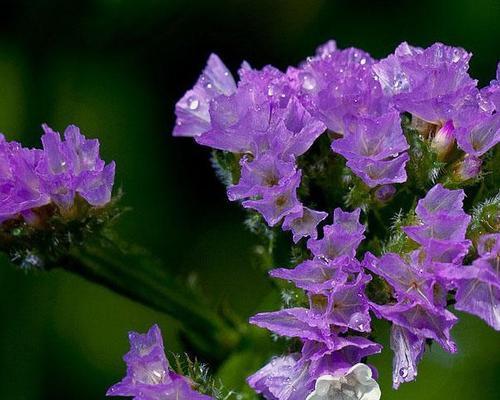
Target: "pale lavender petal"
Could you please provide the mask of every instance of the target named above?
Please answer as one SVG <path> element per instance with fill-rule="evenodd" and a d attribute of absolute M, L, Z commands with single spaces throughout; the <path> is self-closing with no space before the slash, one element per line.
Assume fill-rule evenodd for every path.
<path fill-rule="evenodd" d="M 401 383 L 413 381 L 417 375 L 417 366 L 423 355 L 425 348 L 425 339 L 416 336 L 406 329 L 397 325 L 392 325 L 391 331 L 390 346 L 394 353 L 393 366 L 393 388 L 397 389 Z"/>
<path fill-rule="evenodd" d="M 398 112 L 394 111 L 375 118 L 359 118 L 351 117 L 346 120 L 346 132 L 343 138 L 332 141 L 332 150 L 348 159 L 361 157 L 373 160 L 383 160 L 394 156 L 408 149 L 409 146 L 403 134 L 401 127 L 400 116 Z"/>
<path fill-rule="evenodd" d="M 486 152 L 500 142 L 500 114 L 497 110 L 497 113 L 483 117 L 480 117 L 476 123 L 470 126 L 457 128 L 456 133 L 457 142 L 460 148 L 469 154 L 478 157 L 482 156 Z"/>
<path fill-rule="evenodd" d="M 377 161 L 361 158 L 355 158 L 348 160 L 347 165 L 354 173 L 362 179 L 364 183 L 370 187 L 394 183 L 402 183 L 406 181 L 407 177 L 405 167 L 409 159 L 408 153 L 403 153 L 395 158 L 388 160 Z"/>
<path fill-rule="evenodd" d="M 269 188 L 266 192 L 263 193 L 262 199 L 256 200 L 248 200 L 243 202 L 243 206 L 246 208 L 252 208 L 259 212 L 270 226 L 276 225 L 281 219 L 289 214 L 295 213 L 301 210 L 302 206 L 298 200 L 296 192 L 301 180 L 301 171 L 297 171 L 294 175 L 285 181 L 283 184 Z"/>
<path fill-rule="evenodd" d="M 447 351 L 452 353 L 456 352 L 456 345 L 451 338 L 450 333 L 451 328 L 459 321 L 452 313 L 447 310 L 429 306 L 427 307 L 420 304 L 412 303 L 400 303 L 395 305 L 387 305 L 383 306 L 379 305 L 371 304 L 376 313 L 386 319 L 406 329 L 413 334 L 419 337 L 433 339 L 438 343 Z"/>
<path fill-rule="evenodd" d="M 236 85 L 232 76 L 217 55 L 211 54 L 204 70 L 193 89 L 188 91 L 179 101 L 176 105 L 176 111 L 177 119 L 173 134 L 175 136 L 196 136 L 210 129 L 210 124 L 209 105 L 211 100 L 220 95 L 228 96 L 234 93 L 236 89 Z"/>
<path fill-rule="evenodd" d="M 243 158 L 241 162 L 241 176 L 238 184 L 228 187 L 228 196 L 230 200 L 235 200 L 258 195 L 263 195 L 267 189 L 284 182 L 284 179 L 289 178 L 296 172 L 295 163 L 292 161 L 283 161 L 279 159 L 273 154 L 267 153 L 251 161 Z"/>
<path fill-rule="evenodd" d="M 269 330 L 281 336 L 296 337 L 305 340 L 323 341 L 325 338 L 323 333 L 320 328 L 309 323 L 313 313 L 306 309 L 302 308 L 291 308 L 273 312 L 260 313 L 250 318 L 250 323 Z"/>
<path fill-rule="evenodd" d="M 304 206 L 301 212 L 294 214 L 290 214 L 285 217 L 282 228 L 285 231 L 291 230 L 293 235 L 293 240 L 296 244 L 302 237 L 309 237 L 313 239 L 317 239 L 317 225 L 327 217 L 328 213 L 320 211 L 315 211 Z"/>
<path fill-rule="evenodd" d="M 335 265 L 329 264 L 317 259 L 311 260 L 307 260 L 298 265 L 293 269 L 289 269 L 281 268 L 270 271 L 270 276 L 293 282 L 297 287 L 316 293 L 322 292 L 326 290 L 334 288 L 336 285 L 345 283 L 348 275 L 339 268 L 348 262 L 346 255 L 344 258 L 338 258 L 339 262 Z"/>

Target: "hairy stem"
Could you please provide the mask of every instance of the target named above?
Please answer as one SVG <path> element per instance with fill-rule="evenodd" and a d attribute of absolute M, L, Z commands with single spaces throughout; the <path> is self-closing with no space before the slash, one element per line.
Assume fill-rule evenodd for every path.
<path fill-rule="evenodd" d="M 142 254 L 138 257 L 124 253 L 116 248 L 85 246 L 87 247 L 75 249 L 58 261 L 57 266 L 97 283 L 146 306 L 167 314 L 180 322 L 183 330 L 189 340 L 196 349 L 214 361 L 220 361 L 239 343 L 239 333 L 216 313 L 194 292 L 170 277 L 166 269 L 154 260 L 149 260 Z"/>

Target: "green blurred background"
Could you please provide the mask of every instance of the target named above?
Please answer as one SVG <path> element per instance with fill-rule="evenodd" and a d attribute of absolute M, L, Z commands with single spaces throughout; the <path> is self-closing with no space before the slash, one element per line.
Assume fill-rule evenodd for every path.
<path fill-rule="evenodd" d="M 0 4 L 0 129 L 8 138 L 21 140 L 28 145 L 39 145 L 40 125 L 44 121 L 61 131 L 69 123 L 77 123 L 86 135 L 100 138 L 105 159 L 117 160 L 117 184 L 125 190 L 124 204 L 134 207 L 117 226 L 124 239 L 147 246 L 163 259 L 173 273 L 198 280 L 215 306 L 229 304 L 243 316 L 254 314 L 270 289 L 269 282 L 252 264 L 252 248 L 256 239 L 242 227 L 243 211 L 228 201 L 209 164 L 209 152 L 187 139 L 173 139 L 170 134 L 174 121 L 173 109 L 176 100 L 194 83 L 210 52 L 217 52 L 234 72 L 244 58 L 257 68 L 269 63 L 281 68 L 305 58 L 320 43 L 334 37 L 341 47 L 356 46 L 368 50 L 375 58 L 384 56 L 403 40 L 422 47 L 436 41 L 462 46 L 476 54 L 471 63 L 471 72 L 483 85 L 493 78 L 498 56 L 500 8 L 499 0 L 412 1 L 310 1 L 300 0 L 248 1 L 60 0 L 3 0 Z M 0 398 L 12 400 L 103 399 L 106 388 L 125 373 L 121 357 L 127 349 L 127 330 L 143 331 L 156 321 L 161 325 L 169 350 L 183 351 L 176 321 L 64 272 L 32 273 L 17 271 L 2 258 L 0 269 Z M 380 372 L 384 399 L 499 399 L 500 337 L 479 320 L 465 315 L 453 332 L 460 350 L 453 357 L 434 347 L 422 363 L 417 383 L 405 385 L 396 393 L 390 389 L 391 352 L 373 359 Z M 244 353 L 232 361 L 224 374 L 231 380 L 256 366 L 246 362 Z"/>

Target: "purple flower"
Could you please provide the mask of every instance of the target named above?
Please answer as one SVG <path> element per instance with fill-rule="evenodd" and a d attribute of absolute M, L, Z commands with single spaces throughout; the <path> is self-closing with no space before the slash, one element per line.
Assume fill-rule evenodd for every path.
<path fill-rule="evenodd" d="M 404 261 L 399 255 L 392 253 L 387 253 L 378 259 L 369 252 L 365 254 L 363 262 L 364 267 L 374 273 L 384 278 L 394 289 L 396 298 L 400 301 L 408 300 L 412 302 L 417 302 L 421 304 L 433 306 L 434 302 L 433 297 L 432 276 L 425 271 L 420 269 L 415 266 Z"/>
<path fill-rule="evenodd" d="M 83 197 L 88 203 L 94 206 L 102 206 L 110 201 L 115 171 L 114 161 L 107 165 L 99 157 L 99 142 L 95 139 L 89 140 L 80 134 L 79 128 L 73 125 L 68 126 L 64 133 L 64 141 L 59 134 L 46 125 L 42 125 L 45 133 L 42 137 L 44 156 L 42 161 L 38 167 L 37 172 L 44 183 L 45 189 L 55 203 L 62 208 L 68 208 L 73 204 L 74 198 L 77 193 Z"/>
<path fill-rule="evenodd" d="M 407 179 L 405 167 L 410 158 L 406 152 L 394 158 L 386 160 L 376 161 L 370 159 L 356 158 L 347 161 L 347 165 L 354 173 L 362 179 L 364 183 L 370 187 L 394 183 L 404 183 Z"/>
<path fill-rule="evenodd" d="M 196 138 L 197 142 L 210 147 L 235 153 L 251 154 L 254 158 L 268 151 L 280 158 L 286 159 L 292 156 L 299 156 L 306 152 L 318 136 L 326 130 L 324 124 L 312 116 L 301 104 L 296 97 L 291 97 L 287 103 L 280 109 L 269 97 L 254 92 L 252 87 L 243 86 L 233 95 L 229 97 L 220 97 L 212 101 L 210 112 L 212 119 L 211 129 Z"/>
<path fill-rule="evenodd" d="M 238 184 L 228 188 L 228 196 L 230 200 L 234 200 L 256 196 L 262 196 L 270 188 L 283 184 L 285 180 L 290 179 L 296 172 L 295 163 L 292 161 L 283 161 L 271 154 L 267 153 L 251 161 L 244 157 L 241 162 L 241 176 Z"/>
<path fill-rule="evenodd" d="M 465 194 L 463 190 L 451 190 L 444 188 L 441 184 L 437 184 L 427 192 L 426 196 L 418 202 L 416 209 L 417 216 L 425 223 L 433 220 L 436 216 L 445 215 L 454 215 L 461 216 L 465 219 L 469 220 L 470 218 L 463 212 L 463 201 L 465 197 Z"/>
<path fill-rule="evenodd" d="M 319 293 L 313 293 L 309 295 L 310 309 L 302 308 L 285 309 L 278 311 L 258 314 L 250 319 L 251 323 L 270 330 L 282 336 L 298 337 L 304 340 L 312 340 L 325 343 L 328 347 L 332 345 L 336 338 L 332 336 L 331 326 L 335 326 L 339 332 L 351 329 L 355 331 L 370 332 L 370 321 L 368 301 L 364 293 L 367 283 L 372 279 L 368 275 L 360 274 L 351 282 L 346 282 L 346 277 L 338 273 L 335 275 L 342 280 L 336 282 L 330 290 Z"/>
<path fill-rule="evenodd" d="M 468 74 L 468 64 L 471 54 L 460 48 L 452 47 L 437 43 L 425 49 L 411 46 L 404 42 L 397 48 L 393 54 L 373 65 L 373 70 L 377 75 L 385 93 L 390 96 L 399 110 L 409 112 L 423 120 L 439 125 L 453 118 L 454 114 L 477 94 L 476 83 Z"/>
<path fill-rule="evenodd" d="M 346 118 L 346 130 L 343 138 L 332 141 L 332 150 L 344 156 L 348 160 L 347 164 L 368 186 L 372 187 L 382 184 L 387 184 L 406 181 L 406 175 L 405 166 L 408 160 L 407 154 L 403 153 L 409 147 L 401 129 L 399 113 L 395 111 L 372 118 L 364 118 L 354 117 Z"/>
<path fill-rule="evenodd" d="M 371 276 L 361 273 L 357 277 L 354 282 L 342 285 L 338 285 L 325 296 L 328 302 L 325 310 L 315 310 L 314 304 L 318 297 L 312 296 L 310 298 L 311 308 L 316 315 L 320 312 L 323 311 L 322 319 L 338 327 L 342 327 L 361 332 L 369 332 L 371 329 L 370 325 L 371 319 L 369 313 L 369 308 L 367 299 L 365 295 L 366 284 L 371 280 Z M 322 303 L 321 296 L 318 304 Z"/>
<path fill-rule="evenodd" d="M 382 90 L 373 73 L 371 67 L 374 61 L 369 54 L 361 50 L 353 48 L 338 50 L 330 42 L 318 50 L 318 56 L 310 59 L 299 69 L 293 71 L 297 82 L 297 86 L 303 101 L 314 115 L 318 116 L 327 126 L 331 130 L 338 133 L 344 133 L 344 117 L 351 115 L 365 117 L 380 115 L 388 110 L 388 103 L 382 95 Z"/>
<path fill-rule="evenodd" d="M 257 393 L 261 394 L 268 400 L 303 400 L 314 391 L 315 382 L 325 375 L 339 376 L 344 375 L 354 366 L 358 364 L 363 358 L 381 351 L 381 346 L 363 337 L 356 336 L 346 337 L 337 336 L 331 347 L 327 347 L 321 343 L 315 342 L 305 342 L 301 354 L 295 353 L 290 355 L 272 359 L 266 366 L 247 379 L 248 383 Z"/>
<path fill-rule="evenodd" d="M 303 400 L 312 389 L 313 385 L 310 378 L 308 371 L 309 364 L 301 359 L 301 355 L 296 353 L 290 355 L 274 358 L 265 366 L 247 379 L 248 384 L 258 393 L 263 395 L 268 400 Z"/>
<path fill-rule="evenodd" d="M 492 115 L 483 114 L 479 114 L 477 119 L 467 126 L 458 128 L 455 133 L 459 147 L 467 153 L 477 157 L 481 156 L 498 143 L 500 142 L 500 113 L 498 112 Z"/>
<path fill-rule="evenodd" d="M 330 328 L 327 322 L 321 318 L 322 314 L 303 308 L 297 307 L 295 308 L 285 309 L 278 311 L 260 313 L 250 318 L 250 323 L 269 330 L 281 336 L 294 337 L 307 341 L 312 341 L 326 343 L 331 343 L 330 336 L 331 335 Z"/>
<path fill-rule="evenodd" d="M 193 89 L 189 90 L 179 101 L 175 107 L 177 117 L 177 121 L 173 133 L 174 136 L 196 136 L 210 129 L 210 123 L 209 106 L 212 99 L 220 95 L 228 96 L 232 94 L 236 91 L 236 85 L 232 76 L 226 67 L 217 55 L 211 54 L 208 60 L 206 67 Z"/>
<path fill-rule="evenodd" d="M 33 210 L 46 205 L 52 202 L 64 210 L 72 207 L 77 194 L 87 201 L 91 206 L 103 206 L 110 201 L 115 171 L 115 162 L 106 165 L 99 155 L 99 142 L 95 139 L 86 139 L 75 126 L 71 125 L 65 130 L 65 137 L 62 141 L 60 135 L 46 125 L 42 125 L 45 133 L 42 137 L 43 150 L 35 149 L 27 149 L 15 142 L 7 142 L 3 136 L 0 137 L 0 159 L 2 166 L 0 170 L 0 221 L 22 216 L 28 220 L 34 215 Z"/>
<path fill-rule="evenodd" d="M 261 199 L 255 200 L 248 200 L 243 202 L 243 206 L 246 208 L 251 208 L 257 210 L 265 219 L 269 226 L 273 226 L 280 222 L 282 218 L 290 214 L 299 212 L 302 208 L 302 206 L 298 200 L 296 193 L 297 189 L 300 184 L 301 175 L 301 171 L 297 171 L 290 177 L 286 179 L 280 184 L 269 188 L 263 192 Z"/>
<path fill-rule="evenodd" d="M 315 256 L 329 260 L 333 260 L 336 258 L 346 255 L 351 258 L 355 258 L 356 249 L 364 238 L 363 233 L 365 229 L 363 225 L 359 223 L 359 218 L 361 210 L 357 209 L 352 212 L 345 212 L 338 208 L 334 210 L 334 221 L 332 225 L 323 226 L 323 238 L 318 240 L 311 239 L 307 242 L 307 246 Z"/>
<path fill-rule="evenodd" d="M 448 268 L 445 273 L 456 289 L 455 301 L 456 300 L 455 308 L 478 316 L 496 330 L 500 330 L 500 276 L 499 272 L 500 248 L 500 234 L 483 235 L 478 246 L 480 257 L 473 262 L 471 266 L 465 266 L 461 268 Z"/>
<path fill-rule="evenodd" d="M 326 374 L 335 375 L 347 372 L 353 365 L 358 364 L 361 360 L 370 355 L 380 353 L 382 346 L 362 336 L 333 336 L 331 345 L 327 346 L 323 343 L 310 341 L 305 343 L 302 350 L 303 357 L 311 362 L 310 373 L 316 379 L 321 376 Z"/>
<path fill-rule="evenodd" d="M 389 159 L 410 148 L 402 132 L 399 114 L 400 113 L 393 111 L 376 118 L 357 118 L 351 117 L 346 119 L 346 131 L 343 138 L 332 141 L 332 148 L 333 151 L 342 155 L 349 160 L 359 158 L 367 159 L 377 161 Z"/>
<path fill-rule="evenodd" d="M 257 142 L 259 138 L 264 137 L 270 126 L 271 110 L 271 104 L 267 96 L 257 96 L 251 87 L 240 87 L 235 93 L 230 96 L 220 96 L 210 102 L 210 113 L 211 123 L 207 130 L 195 138 L 198 143 L 216 149 L 229 151 L 233 153 L 246 153 L 256 156 L 259 150 Z"/>
<path fill-rule="evenodd" d="M 43 185 L 40 177 L 36 174 L 36 170 L 43 156 L 42 150 L 25 149 L 15 142 L 7 142 L 2 134 L 0 136 L 0 222 L 13 218 L 21 214 L 28 212 L 32 209 L 48 204 L 51 201 L 49 195 L 43 191 Z"/>
<path fill-rule="evenodd" d="M 424 199 L 419 200 L 416 209 L 416 213 L 422 222 L 420 225 L 403 227 L 404 232 L 411 238 L 424 247 L 429 246 L 432 241 L 447 241 L 450 246 L 457 243 L 465 243 L 465 234 L 471 217 L 463 211 L 463 200 L 465 195 L 463 190 L 448 190 L 439 184 L 430 189 Z"/>
<path fill-rule="evenodd" d="M 344 271 L 343 267 L 349 265 L 350 259 L 347 255 L 335 259 L 330 262 L 326 262 L 318 258 L 311 260 L 307 260 L 301 263 L 292 269 L 280 268 L 269 271 L 271 276 L 293 282 L 297 287 L 313 293 L 320 293 L 334 288 L 338 285 L 344 284 L 347 280 L 348 275 Z"/>
<path fill-rule="evenodd" d="M 393 325 L 391 329 L 390 346 L 394 353 L 393 366 L 393 385 L 394 389 L 397 389 L 401 383 L 413 381 L 417 375 L 417 368 L 418 364 L 422 358 L 425 348 L 425 341 L 424 339 L 413 334 L 408 330 L 398 325 Z"/>
<path fill-rule="evenodd" d="M 284 220 L 282 227 L 283 231 L 292 231 L 294 244 L 296 243 L 303 237 L 309 237 L 313 239 L 317 239 L 317 225 L 322 221 L 328 217 L 328 213 L 320 211 L 316 211 L 303 206 L 301 211 L 296 213 L 287 215 Z"/>
<path fill-rule="evenodd" d="M 419 303 L 409 302 L 401 302 L 393 305 L 381 305 L 371 304 L 372 308 L 376 315 L 390 321 L 394 324 L 404 328 L 417 337 L 431 339 L 435 340 L 444 349 L 449 352 L 456 352 L 456 345 L 451 338 L 450 331 L 454 325 L 458 322 L 458 319 L 448 310 L 429 305 L 423 305 Z"/>
<path fill-rule="evenodd" d="M 497 114 L 500 110 L 500 61 L 497 65 L 496 75 L 496 79 L 491 81 L 489 86 L 486 87 L 481 90 L 481 95 L 485 104 L 484 108 L 489 111 L 496 110 Z"/>
<path fill-rule="evenodd" d="M 191 388 L 192 384 L 187 378 L 177 374 L 171 370 L 165 354 L 160 329 L 156 324 L 145 334 L 129 332 L 130 350 L 124 357 L 127 367 L 127 374 L 124 379 L 110 388 L 106 396 L 130 396 L 137 400 L 210 400 L 211 397 L 198 393 Z"/>

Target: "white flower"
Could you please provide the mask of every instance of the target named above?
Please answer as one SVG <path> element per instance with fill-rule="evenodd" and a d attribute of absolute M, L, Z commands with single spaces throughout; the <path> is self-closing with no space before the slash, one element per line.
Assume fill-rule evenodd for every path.
<path fill-rule="evenodd" d="M 306 400 L 379 400 L 381 396 L 381 392 L 378 383 L 372 377 L 372 371 L 366 364 L 358 363 L 349 369 L 345 374 L 340 376 L 324 375 L 318 378 L 315 385 L 315 390 L 308 396 Z"/>

